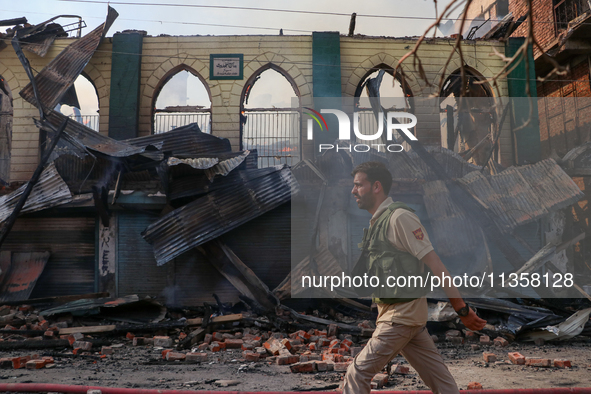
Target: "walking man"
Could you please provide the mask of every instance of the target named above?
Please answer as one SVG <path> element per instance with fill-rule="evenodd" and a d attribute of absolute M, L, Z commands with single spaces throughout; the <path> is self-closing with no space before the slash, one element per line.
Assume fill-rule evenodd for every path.
<path fill-rule="evenodd" d="M 349 366 L 344 381 L 343 394 L 370 394 L 370 380 L 391 360 L 400 353 L 404 356 L 434 393 L 451 394 L 459 393 L 456 383 L 445 364 L 426 328 L 428 309 L 424 288 L 408 286 L 404 288 L 390 288 L 373 292 L 373 300 L 378 306 L 377 328 L 368 343 Z M 379 162 L 365 162 L 353 169 L 354 185 L 352 192 L 358 206 L 372 214 L 369 229 L 365 234 L 361 245 L 364 251 L 356 269 L 379 277 L 382 282 L 384 277 L 401 275 L 425 277 L 429 274 L 441 277 L 450 274 L 433 249 L 426 231 L 412 209 L 400 202 L 395 202 L 388 196 L 392 183 L 392 176 L 384 164 Z M 464 302 L 456 288 L 452 286 L 443 288 L 451 303 L 466 327 L 472 330 L 480 330 L 487 324 Z"/>

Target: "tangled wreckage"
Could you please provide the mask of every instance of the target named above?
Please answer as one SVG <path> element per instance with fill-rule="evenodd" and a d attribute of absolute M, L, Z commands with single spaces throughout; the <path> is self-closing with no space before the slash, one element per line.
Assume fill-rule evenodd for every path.
<path fill-rule="evenodd" d="M 30 181 L 0 197 L 0 219 L 3 225 L 0 237 L 0 320 L 2 324 L 0 350 L 73 348 L 75 353 L 109 345 L 108 335 L 127 335 L 134 345 L 149 344 L 175 350 L 198 349 L 191 353 L 164 352 L 163 358 L 204 361 L 208 351 L 237 348 L 249 362 L 274 356 L 280 364 L 294 364 L 293 372 L 343 368 L 374 329 L 369 299 L 334 298 L 324 289 L 303 289 L 298 278 L 310 274 L 331 275 L 350 271 L 359 253 L 355 247 L 369 218 L 350 206 L 351 168 L 367 160 L 384 161 L 394 176 L 393 198 L 408 202 L 426 224 L 439 255 L 459 272 L 563 273 L 573 271 L 573 247 L 585 239 L 585 232 L 575 232 L 566 224 L 568 208 L 585 197 L 569 174 L 589 172 L 589 143 L 570 152 L 560 163 L 550 158 L 532 164 L 502 169 L 491 175 L 452 151 L 439 147 L 424 147 L 417 141 L 410 143 L 411 151 L 389 155 L 378 152 L 329 151 L 313 160 L 303 160 L 294 166 L 257 167 L 257 150 L 232 151 L 229 141 L 203 132 L 194 124 L 156 135 L 120 140 L 104 136 L 54 110 L 57 104 L 75 96 L 71 89 L 117 15 L 111 8 L 105 23 L 64 50 L 35 76 L 22 50 L 33 50 L 41 57 L 63 30 L 50 23 L 15 30 L 12 44 L 31 82 L 19 94 L 39 110 L 38 129 L 46 137 L 41 160 Z M 479 340 L 485 344 L 488 337 L 530 340 L 563 340 L 591 333 L 589 325 L 591 281 L 582 284 L 576 276 L 572 287 L 559 289 L 530 287 L 524 293 L 505 288 L 503 294 L 472 293 L 470 302 L 489 323 Z M 436 332 L 463 328 L 449 304 L 434 297 L 430 301 L 430 327 Z M 30 365 L 50 365 L 50 356 Z M 475 334 L 464 331 L 467 342 Z M 333 356 L 319 357 L 320 350 Z"/>

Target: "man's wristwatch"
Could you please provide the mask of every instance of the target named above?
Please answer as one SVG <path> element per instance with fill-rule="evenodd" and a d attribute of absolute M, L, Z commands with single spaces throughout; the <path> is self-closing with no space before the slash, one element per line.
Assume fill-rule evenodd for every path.
<path fill-rule="evenodd" d="M 456 311 L 456 313 L 461 317 L 465 317 L 469 315 L 470 309 L 468 304 L 465 305 L 465 306 Z"/>

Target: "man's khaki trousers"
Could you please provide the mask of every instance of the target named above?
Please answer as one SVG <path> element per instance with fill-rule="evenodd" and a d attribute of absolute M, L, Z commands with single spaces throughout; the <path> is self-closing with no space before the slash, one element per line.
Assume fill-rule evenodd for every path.
<path fill-rule="evenodd" d="M 419 374 L 424 383 L 436 394 L 455 394 L 459 393 L 456 383 L 445 364 L 425 326 L 412 327 L 393 323 L 380 322 L 377 327 L 372 337 L 364 348 L 349 366 L 346 374 L 343 389 L 343 394 L 370 394 L 370 383 L 375 374 L 379 373 L 385 365 L 397 355 L 401 353 L 411 365 Z"/>

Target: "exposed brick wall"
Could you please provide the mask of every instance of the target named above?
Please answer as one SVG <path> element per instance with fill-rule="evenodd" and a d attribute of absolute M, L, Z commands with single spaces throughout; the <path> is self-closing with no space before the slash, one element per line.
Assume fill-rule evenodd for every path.
<path fill-rule="evenodd" d="M 554 151 L 561 157 L 573 148 L 589 140 L 591 127 L 591 88 L 588 61 L 583 61 L 571 69 L 567 75 L 560 77 L 552 77 L 552 80 L 538 84 L 538 103 L 540 119 L 540 130 L 542 157 L 547 158 Z"/>
<path fill-rule="evenodd" d="M 552 0 L 532 0 L 532 4 L 534 27 L 534 35 L 541 46 L 545 49 L 549 48 L 556 38 L 554 27 L 554 23 L 548 23 L 554 21 Z M 513 16 L 517 19 L 526 14 L 528 9 L 526 0 L 511 0 L 509 4 L 509 11 L 513 13 Z M 528 19 L 511 35 L 514 37 L 524 37 L 527 35 L 528 23 Z M 534 58 L 538 58 L 542 52 L 536 47 L 534 47 Z"/>

